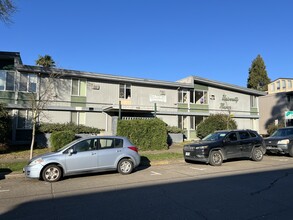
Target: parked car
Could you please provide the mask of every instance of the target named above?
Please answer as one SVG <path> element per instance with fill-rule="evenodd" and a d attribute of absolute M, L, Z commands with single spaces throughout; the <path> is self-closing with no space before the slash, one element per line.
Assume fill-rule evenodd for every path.
<path fill-rule="evenodd" d="M 264 139 L 265 141 L 266 147 L 268 152 L 275 153 L 289 154 L 292 158 L 293 156 L 293 127 L 284 127 L 286 128 L 281 128 L 277 130 L 269 137 Z"/>
<path fill-rule="evenodd" d="M 113 170 L 118 170 L 119 173 L 124 174 L 128 174 L 132 172 L 134 168 L 140 164 L 140 156 L 137 147 L 132 144 L 126 137 L 112 136 L 91 136 L 93 137 L 81 138 L 72 142 L 55 152 L 44 154 L 36 157 L 29 161 L 28 165 L 23 169 L 26 177 L 42 179 L 49 182 L 53 182 L 57 181 L 62 177 L 77 174 Z"/>
<path fill-rule="evenodd" d="M 186 162 L 199 161 L 208 163 L 213 166 L 220 166 L 224 160 L 235 158 L 250 158 L 255 161 L 261 161 L 266 150 L 265 145 L 263 139 L 256 131 L 250 130 L 229 130 L 225 131 L 217 131 L 207 136 L 201 140 L 195 142 L 190 144 L 185 145 L 183 149 L 184 157 Z"/>

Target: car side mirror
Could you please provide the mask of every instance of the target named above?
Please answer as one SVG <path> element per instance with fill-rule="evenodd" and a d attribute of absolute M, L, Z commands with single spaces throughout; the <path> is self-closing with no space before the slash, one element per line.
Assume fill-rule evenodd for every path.
<path fill-rule="evenodd" d="M 75 152 L 74 151 L 71 147 L 71 149 L 69 149 L 68 154 L 71 155 Z"/>

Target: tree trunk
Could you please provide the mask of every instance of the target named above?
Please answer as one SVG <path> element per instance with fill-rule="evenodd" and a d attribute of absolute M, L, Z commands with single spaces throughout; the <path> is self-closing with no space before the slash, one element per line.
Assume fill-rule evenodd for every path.
<path fill-rule="evenodd" d="M 36 127 L 36 113 L 34 110 L 33 114 L 32 127 L 32 138 L 30 150 L 30 160 L 32 159 L 33 155 L 33 150 L 35 139 L 35 135 L 36 131 L 35 133 Z"/>

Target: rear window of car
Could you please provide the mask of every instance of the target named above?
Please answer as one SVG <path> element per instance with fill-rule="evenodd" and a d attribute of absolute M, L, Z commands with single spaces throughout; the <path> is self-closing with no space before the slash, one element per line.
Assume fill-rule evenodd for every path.
<path fill-rule="evenodd" d="M 123 146 L 123 139 L 115 138 L 101 138 L 98 140 L 98 144 L 100 149 L 113 148 L 122 148 Z"/>

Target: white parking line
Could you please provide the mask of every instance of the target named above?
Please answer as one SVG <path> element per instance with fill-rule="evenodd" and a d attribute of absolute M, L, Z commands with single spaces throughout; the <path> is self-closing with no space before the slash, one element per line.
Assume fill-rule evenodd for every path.
<path fill-rule="evenodd" d="M 163 175 L 160 173 L 156 173 L 158 172 L 151 171 L 151 175 Z"/>
<path fill-rule="evenodd" d="M 201 168 L 189 167 L 191 169 L 202 171 L 207 169 L 205 168 Z"/>
<path fill-rule="evenodd" d="M 5 192 L 9 192 L 11 190 L 0 190 L 0 193 Z"/>

